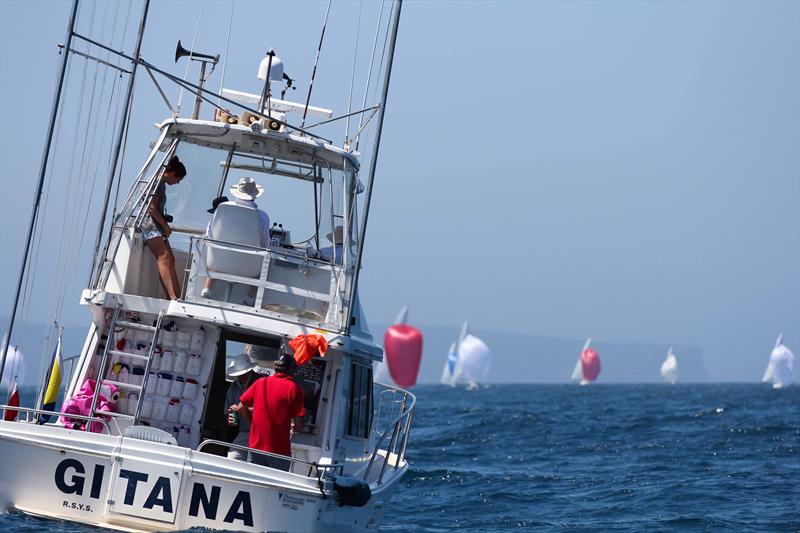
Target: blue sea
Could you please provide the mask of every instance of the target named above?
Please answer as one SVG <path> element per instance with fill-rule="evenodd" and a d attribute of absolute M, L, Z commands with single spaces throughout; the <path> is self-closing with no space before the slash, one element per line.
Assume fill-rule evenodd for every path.
<path fill-rule="evenodd" d="M 418 402 L 408 455 L 411 468 L 393 500 L 383 524 L 383 531 L 422 532 L 466 531 L 485 532 L 520 530 L 586 532 L 695 531 L 800 531 L 800 386 L 777 391 L 755 383 L 716 385 L 596 385 L 585 387 L 570 385 L 490 385 L 473 391 L 439 386 L 421 386 L 414 389 Z M 49 522 L 18 516 L 0 517 L 0 528 L 7 531 L 38 531 L 42 530 L 93 531 L 78 525 Z"/>

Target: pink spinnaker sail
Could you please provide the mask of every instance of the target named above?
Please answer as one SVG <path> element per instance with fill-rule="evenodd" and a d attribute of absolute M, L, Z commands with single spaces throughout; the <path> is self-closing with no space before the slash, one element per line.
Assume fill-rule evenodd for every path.
<path fill-rule="evenodd" d="M 600 372 L 601 368 L 599 354 L 593 348 L 586 348 L 581 354 L 581 361 L 583 377 L 584 381 L 592 382 L 596 380 Z"/>

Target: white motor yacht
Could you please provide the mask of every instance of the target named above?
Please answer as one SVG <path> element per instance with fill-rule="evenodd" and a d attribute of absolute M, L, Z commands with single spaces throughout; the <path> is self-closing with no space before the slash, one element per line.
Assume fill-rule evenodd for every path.
<path fill-rule="evenodd" d="M 187 84 L 199 97 L 193 117 L 172 116 L 156 125 L 158 136 L 104 237 L 89 284 L 80 297 L 89 323 L 83 347 L 65 386 L 64 397 L 73 399 L 88 383 L 95 382 L 87 413 L 65 417 L 39 406 L 17 408 L 18 419 L 0 422 L 0 510 L 129 531 L 185 530 L 190 528 L 291 532 L 376 530 L 408 466 L 405 455 L 415 402 L 410 392 L 373 382 L 373 364 L 383 359 L 382 349 L 372 338 L 358 296 L 357 284 L 375 166 L 362 173 L 360 155 L 347 144 L 340 147 L 293 124 L 293 116 L 331 112 L 275 98 L 270 87 L 280 59 L 269 54 L 264 92 L 257 96 L 227 89 L 216 95 L 199 85 Z M 289 472 L 226 457 L 232 446 L 226 438 L 226 361 L 248 344 L 263 372 L 272 373 L 275 359 L 297 335 L 322 335 L 330 348 L 299 368 L 295 379 L 304 389 L 306 413 L 303 427 L 292 436 L 289 461 Z M 218 206 L 213 230 L 207 232 L 209 202 L 247 175 L 263 182 L 307 188 L 310 205 L 296 206 L 314 224 L 312 236 L 295 242 L 288 224 L 273 225 L 268 246 L 253 239 L 251 228 L 258 224 L 256 210 L 230 203 Z M 177 154 L 190 170 L 189 179 L 168 191 L 168 207 L 173 218 L 171 242 L 182 289 L 177 300 L 166 299 L 153 256 L 143 241 L 142 226 L 168 160 Z M 376 110 L 375 158 L 377 154 L 400 7 L 394 2 L 383 96 Z M 344 229 L 340 258 L 320 255 L 325 235 L 339 225 Z M 207 102 L 220 100 L 223 104 L 208 118 L 199 118 L 200 96 Z M 151 75 L 164 73 L 138 56 L 138 49 L 130 64 Z M 88 39 L 69 28 L 67 42 Z M 218 59 L 190 52 L 191 60 Z M 252 454 L 277 455 L 239 446 Z"/>

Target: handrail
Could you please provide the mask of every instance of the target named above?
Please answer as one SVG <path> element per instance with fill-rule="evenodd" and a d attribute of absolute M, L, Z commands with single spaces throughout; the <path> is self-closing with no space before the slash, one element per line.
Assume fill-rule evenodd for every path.
<path fill-rule="evenodd" d="M 268 291 L 275 291 L 292 295 L 298 295 L 331 305 L 335 305 L 336 293 L 325 288 L 316 289 L 312 286 L 305 286 L 303 280 L 285 281 L 286 280 L 273 281 L 269 272 L 272 267 L 271 260 L 277 260 L 279 267 L 295 268 L 302 272 L 314 269 L 319 275 L 330 276 L 352 275 L 340 265 L 332 264 L 325 259 L 312 257 L 302 250 L 279 247 L 262 247 L 254 245 L 236 243 L 192 235 L 190 239 L 189 253 L 182 290 L 182 299 L 192 301 L 198 299 L 193 289 L 198 278 L 209 278 L 248 286 L 257 289 L 255 300 L 250 304 L 244 304 L 245 308 L 253 308 L 260 313 L 265 313 L 277 319 L 296 324 L 321 328 L 331 331 L 339 331 L 342 325 L 338 321 L 328 322 L 327 317 L 331 315 L 324 312 L 316 316 L 299 316 L 287 310 L 285 313 L 263 308 L 264 296 Z M 261 262 L 261 271 L 257 277 L 242 276 L 209 269 L 204 254 L 210 250 L 222 250 L 246 257 L 259 257 Z M 212 299 L 222 306 L 230 304 L 227 297 L 220 299 Z M 237 304 L 236 310 L 242 308 Z M 292 263 L 285 266 L 281 263 Z"/>
<path fill-rule="evenodd" d="M 213 444 L 248 452 L 262 455 L 278 459 L 290 461 L 290 469 L 295 462 L 309 466 L 309 478 L 312 467 L 316 472 L 316 478 L 320 481 L 323 474 L 328 471 L 335 473 L 337 469 L 343 474 L 344 465 L 340 463 L 332 463 L 329 465 L 322 465 L 316 462 L 303 460 L 292 457 L 256 449 L 250 447 L 227 442 L 213 439 L 206 439 L 197 447 L 197 451 L 202 452 L 203 447 L 209 444 Z"/>
<path fill-rule="evenodd" d="M 401 411 L 387 426 L 388 426 L 375 442 L 373 452 L 363 477 L 363 481 L 367 481 L 370 471 L 375 463 L 377 454 L 383 441 L 391 431 L 392 437 L 386 450 L 387 453 L 377 482 L 381 483 L 386 465 L 389 463 L 389 456 L 392 452 L 392 448 L 395 448 L 396 461 L 393 468 L 398 468 L 400 461 L 404 458 L 408 440 L 407 436 L 410 430 L 411 416 L 415 408 L 416 403 L 416 399 L 415 395 L 401 388 L 381 383 L 375 382 L 374 384 L 382 387 L 387 391 L 392 391 L 403 395 Z M 405 406 L 409 397 L 411 401 L 409 406 Z M 401 433 L 403 434 L 402 439 L 398 438 Z M 401 429 L 401 422 L 405 421 Z M 398 442 L 401 442 L 398 449 Z"/>
<path fill-rule="evenodd" d="M 111 435 L 110 429 L 107 423 L 104 419 L 97 417 L 52 411 L 41 409 L 30 408 L 17 406 L 0 405 L 0 410 L 7 411 L 16 411 L 28 413 L 39 414 L 54 415 L 57 417 L 65 417 L 89 421 L 97 422 L 103 425 L 109 435 Z M 26 419 L 26 423 L 31 423 L 31 422 Z M 65 427 L 64 429 L 69 429 Z"/>

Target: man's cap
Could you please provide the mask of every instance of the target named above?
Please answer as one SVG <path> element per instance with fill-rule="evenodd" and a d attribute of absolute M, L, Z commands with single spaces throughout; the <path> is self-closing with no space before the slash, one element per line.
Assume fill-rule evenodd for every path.
<path fill-rule="evenodd" d="M 212 201 L 212 206 L 211 208 L 207 210 L 207 212 L 213 214 L 219 205 L 225 202 L 228 202 L 229 200 L 227 196 L 219 196 Z"/>
<path fill-rule="evenodd" d="M 275 368 L 276 372 L 286 373 L 290 373 L 294 371 L 297 367 L 297 365 L 293 355 L 284 353 L 276 360 L 275 364 Z"/>

